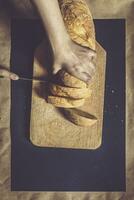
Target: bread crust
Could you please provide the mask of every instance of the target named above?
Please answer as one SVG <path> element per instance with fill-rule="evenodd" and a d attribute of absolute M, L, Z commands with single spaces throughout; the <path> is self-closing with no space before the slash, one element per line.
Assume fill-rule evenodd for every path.
<path fill-rule="evenodd" d="M 59 70 L 57 75 L 59 78 L 61 82 L 64 86 L 66 86 L 74 88 L 87 88 L 88 86 L 88 84 L 81 80 L 77 78 L 65 71 L 66 70 L 60 69 L 62 70 Z"/>
<path fill-rule="evenodd" d="M 92 115 L 81 110 L 75 109 L 64 109 L 64 113 L 65 115 L 69 120 L 70 121 L 75 124 L 79 126 L 92 126 L 96 124 L 97 122 L 97 118 Z"/>
<path fill-rule="evenodd" d="M 66 28 L 72 40 L 78 44 L 82 45 L 83 46 L 91 48 L 93 50 L 97 49 L 96 48 L 95 35 L 95 29 L 92 16 L 89 8 L 85 0 L 59 0 L 59 3 L 61 11 Z"/>
<path fill-rule="evenodd" d="M 67 87 L 55 84 L 50 84 L 49 87 L 50 90 L 53 95 L 58 96 L 71 98 L 75 99 L 79 99 L 86 98 L 91 96 L 91 90 L 88 89 L 90 88 L 77 88 Z"/>
<path fill-rule="evenodd" d="M 71 108 L 79 107 L 83 105 L 85 101 L 85 99 L 76 99 L 78 100 L 69 98 L 61 97 L 53 96 L 49 95 L 47 99 L 47 102 L 52 104 L 56 107 Z"/>

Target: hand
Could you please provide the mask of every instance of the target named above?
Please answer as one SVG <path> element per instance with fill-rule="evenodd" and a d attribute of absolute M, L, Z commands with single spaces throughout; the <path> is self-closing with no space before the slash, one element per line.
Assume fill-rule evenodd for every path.
<path fill-rule="evenodd" d="M 0 67 L 0 76 L 11 79 L 12 80 L 18 80 L 19 78 L 19 76 L 11 72 L 10 72 L 2 67 Z"/>
<path fill-rule="evenodd" d="M 96 52 L 88 48 L 80 46 L 72 41 L 70 41 L 69 44 L 61 49 L 57 50 L 56 55 L 55 53 L 54 57 L 53 74 L 56 74 L 60 69 L 64 68 L 67 72 L 76 77 L 82 80 L 87 83 L 89 83 L 91 80 L 94 74 L 95 74 L 96 68 L 95 61 L 96 63 Z"/>
<path fill-rule="evenodd" d="M 53 51 L 54 55 L 54 59 L 53 72 L 55 74 L 62 68 L 64 68 L 67 72 L 80 79 L 86 82 L 90 82 L 92 77 L 95 72 L 95 64 L 93 60 L 96 56 L 95 52 L 87 48 L 81 47 L 82 46 L 76 44 L 71 40 L 69 35 L 66 29 L 62 16 L 59 5 L 58 0 L 49 1 L 41 0 L 32 0 L 40 15 L 44 26 L 49 38 Z"/>

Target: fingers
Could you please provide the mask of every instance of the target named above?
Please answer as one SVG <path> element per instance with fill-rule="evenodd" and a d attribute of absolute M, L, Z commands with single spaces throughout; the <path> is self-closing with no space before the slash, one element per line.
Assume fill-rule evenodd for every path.
<path fill-rule="evenodd" d="M 79 79 L 85 82 L 88 82 L 90 79 L 89 74 L 88 74 L 85 72 L 83 72 L 79 73 L 79 72 L 74 70 L 70 70 L 69 73 Z"/>
<path fill-rule="evenodd" d="M 19 76 L 15 74 L 4 69 L 0 69 L 0 76 L 2 76 L 6 78 L 8 78 L 14 80 L 18 80 L 19 78 Z"/>
<path fill-rule="evenodd" d="M 64 67 L 67 72 L 79 79 L 85 82 L 88 82 L 91 78 L 89 73 L 88 72 L 84 72 L 86 71 L 82 68 L 82 65 L 77 64 L 73 66 L 66 66 Z"/>
<path fill-rule="evenodd" d="M 69 73 L 83 81 L 87 83 L 89 83 L 94 75 L 96 70 L 96 67 L 94 63 L 90 62 L 89 62 L 86 60 L 85 59 L 83 63 L 79 63 L 72 66 L 67 65 L 64 67 Z"/>
<path fill-rule="evenodd" d="M 85 60 L 83 64 L 83 69 L 88 72 L 90 76 L 93 76 L 95 74 L 96 68 L 96 64 L 91 61 L 90 62 L 87 60 Z"/>

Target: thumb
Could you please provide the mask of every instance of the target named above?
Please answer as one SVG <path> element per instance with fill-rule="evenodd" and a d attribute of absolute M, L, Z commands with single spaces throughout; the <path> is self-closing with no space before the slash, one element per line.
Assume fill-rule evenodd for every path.
<path fill-rule="evenodd" d="M 57 63 L 56 62 L 53 66 L 53 72 L 51 73 L 55 74 L 62 68 L 61 65 L 60 65 Z"/>

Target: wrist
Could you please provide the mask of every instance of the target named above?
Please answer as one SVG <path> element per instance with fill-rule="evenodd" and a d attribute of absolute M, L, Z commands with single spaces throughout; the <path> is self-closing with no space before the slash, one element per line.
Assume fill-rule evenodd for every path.
<path fill-rule="evenodd" d="M 66 51 L 66 53 L 70 51 L 71 49 L 71 44 L 70 46 L 71 41 L 70 37 L 65 37 L 67 38 L 63 37 L 65 38 L 60 39 L 60 41 L 55 42 L 52 44 L 51 42 L 52 46 L 53 52 L 55 56 L 60 54 L 64 54 Z"/>

